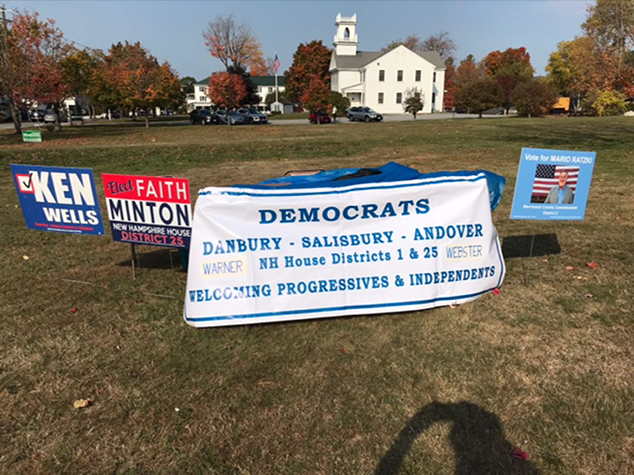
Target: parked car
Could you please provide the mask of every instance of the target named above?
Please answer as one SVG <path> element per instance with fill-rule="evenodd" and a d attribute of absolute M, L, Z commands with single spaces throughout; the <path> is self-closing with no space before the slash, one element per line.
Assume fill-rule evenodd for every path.
<path fill-rule="evenodd" d="M 248 116 L 239 113 L 235 111 L 231 111 L 227 115 L 227 111 L 223 109 L 216 110 L 216 114 L 219 123 L 226 125 L 229 119 L 231 125 L 242 125 L 246 124 L 253 123 L 253 120 Z"/>
<path fill-rule="evenodd" d="M 247 116 L 251 118 L 254 124 L 268 124 L 268 117 L 263 113 L 253 108 L 241 108 L 236 111 L 243 115 Z"/>
<path fill-rule="evenodd" d="M 193 125 L 197 124 L 206 125 L 217 123 L 216 115 L 207 109 L 196 109 L 190 112 L 190 123 Z"/>
<path fill-rule="evenodd" d="M 309 113 L 309 115 L 308 119 L 311 124 L 324 124 L 331 123 L 331 117 L 326 112 L 322 111 L 314 111 Z"/>
<path fill-rule="evenodd" d="M 374 121 L 378 122 L 383 120 L 383 116 L 377 112 L 368 107 L 352 107 L 347 110 L 346 115 L 351 122 L 357 120 L 367 122 Z"/>
<path fill-rule="evenodd" d="M 31 122 L 40 122 L 44 121 L 44 117 L 47 113 L 47 109 L 43 108 L 37 108 L 35 109 L 31 109 L 29 112 L 29 118 Z"/>
<path fill-rule="evenodd" d="M 43 121 L 46 123 L 54 123 L 55 121 L 55 112 L 51 109 L 47 109 L 44 114 Z M 59 113 L 59 118 L 60 122 L 67 122 L 67 116 L 65 112 L 61 111 Z"/>

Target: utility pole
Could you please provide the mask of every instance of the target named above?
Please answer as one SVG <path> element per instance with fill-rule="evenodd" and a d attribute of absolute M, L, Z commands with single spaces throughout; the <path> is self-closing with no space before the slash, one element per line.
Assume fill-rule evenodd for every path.
<path fill-rule="evenodd" d="M 6 17 L 6 12 L 9 11 L 16 13 L 11 10 L 7 10 L 3 4 L 2 9 L 2 22 L 0 28 L 0 97 L 4 96 L 8 98 L 10 112 L 14 125 L 16 134 L 21 134 L 22 132 L 20 113 L 15 103 L 15 99 L 13 87 L 13 77 L 15 73 L 12 69 L 11 66 L 7 48 L 7 41 L 9 33 L 8 24 L 9 22 Z"/>

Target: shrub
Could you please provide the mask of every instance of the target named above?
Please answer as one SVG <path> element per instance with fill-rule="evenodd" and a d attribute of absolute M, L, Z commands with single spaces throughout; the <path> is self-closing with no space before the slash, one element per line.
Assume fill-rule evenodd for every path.
<path fill-rule="evenodd" d="M 511 94 L 511 101 L 517 109 L 519 115 L 527 117 L 533 117 L 548 114 L 553 105 L 557 102 L 557 92 L 550 82 L 542 79 L 529 79 L 531 80 L 518 84 Z"/>

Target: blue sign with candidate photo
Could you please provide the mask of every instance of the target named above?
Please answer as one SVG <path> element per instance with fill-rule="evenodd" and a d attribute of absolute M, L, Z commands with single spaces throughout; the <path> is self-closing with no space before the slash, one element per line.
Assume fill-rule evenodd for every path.
<path fill-rule="evenodd" d="M 523 148 L 520 161 L 511 214 L 511 219 L 552 220 L 583 220 L 596 156 L 596 152 L 586 152 Z"/>
<path fill-rule="evenodd" d="M 51 167 L 11 164 L 11 170 L 27 226 L 30 229 L 67 233 L 104 235 L 104 229 L 92 169 Z"/>

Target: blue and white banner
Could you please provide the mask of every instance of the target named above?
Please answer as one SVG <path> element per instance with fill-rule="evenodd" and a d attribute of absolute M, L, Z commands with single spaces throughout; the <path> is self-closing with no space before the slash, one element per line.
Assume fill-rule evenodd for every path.
<path fill-rule="evenodd" d="M 595 152 L 586 152 L 523 148 L 520 160 L 511 215 L 511 219 L 550 220 L 583 220 L 596 156 Z"/>
<path fill-rule="evenodd" d="M 429 178 L 395 182 L 370 183 L 332 188 L 284 189 L 280 187 L 264 189 L 242 187 L 201 189 L 195 208 L 184 312 L 185 321 L 198 328 L 350 315 L 410 311 L 466 302 L 500 286 L 504 278 L 505 268 L 496 230 L 492 224 L 489 191 L 485 172 L 437 174 Z"/>
<path fill-rule="evenodd" d="M 51 167 L 11 164 L 11 170 L 25 219 L 28 228 L 43 231 L 52 231 L 66 233 L 104 235 L 104 229 L 92 170 L 83 168 L 71 168 Z"/>

